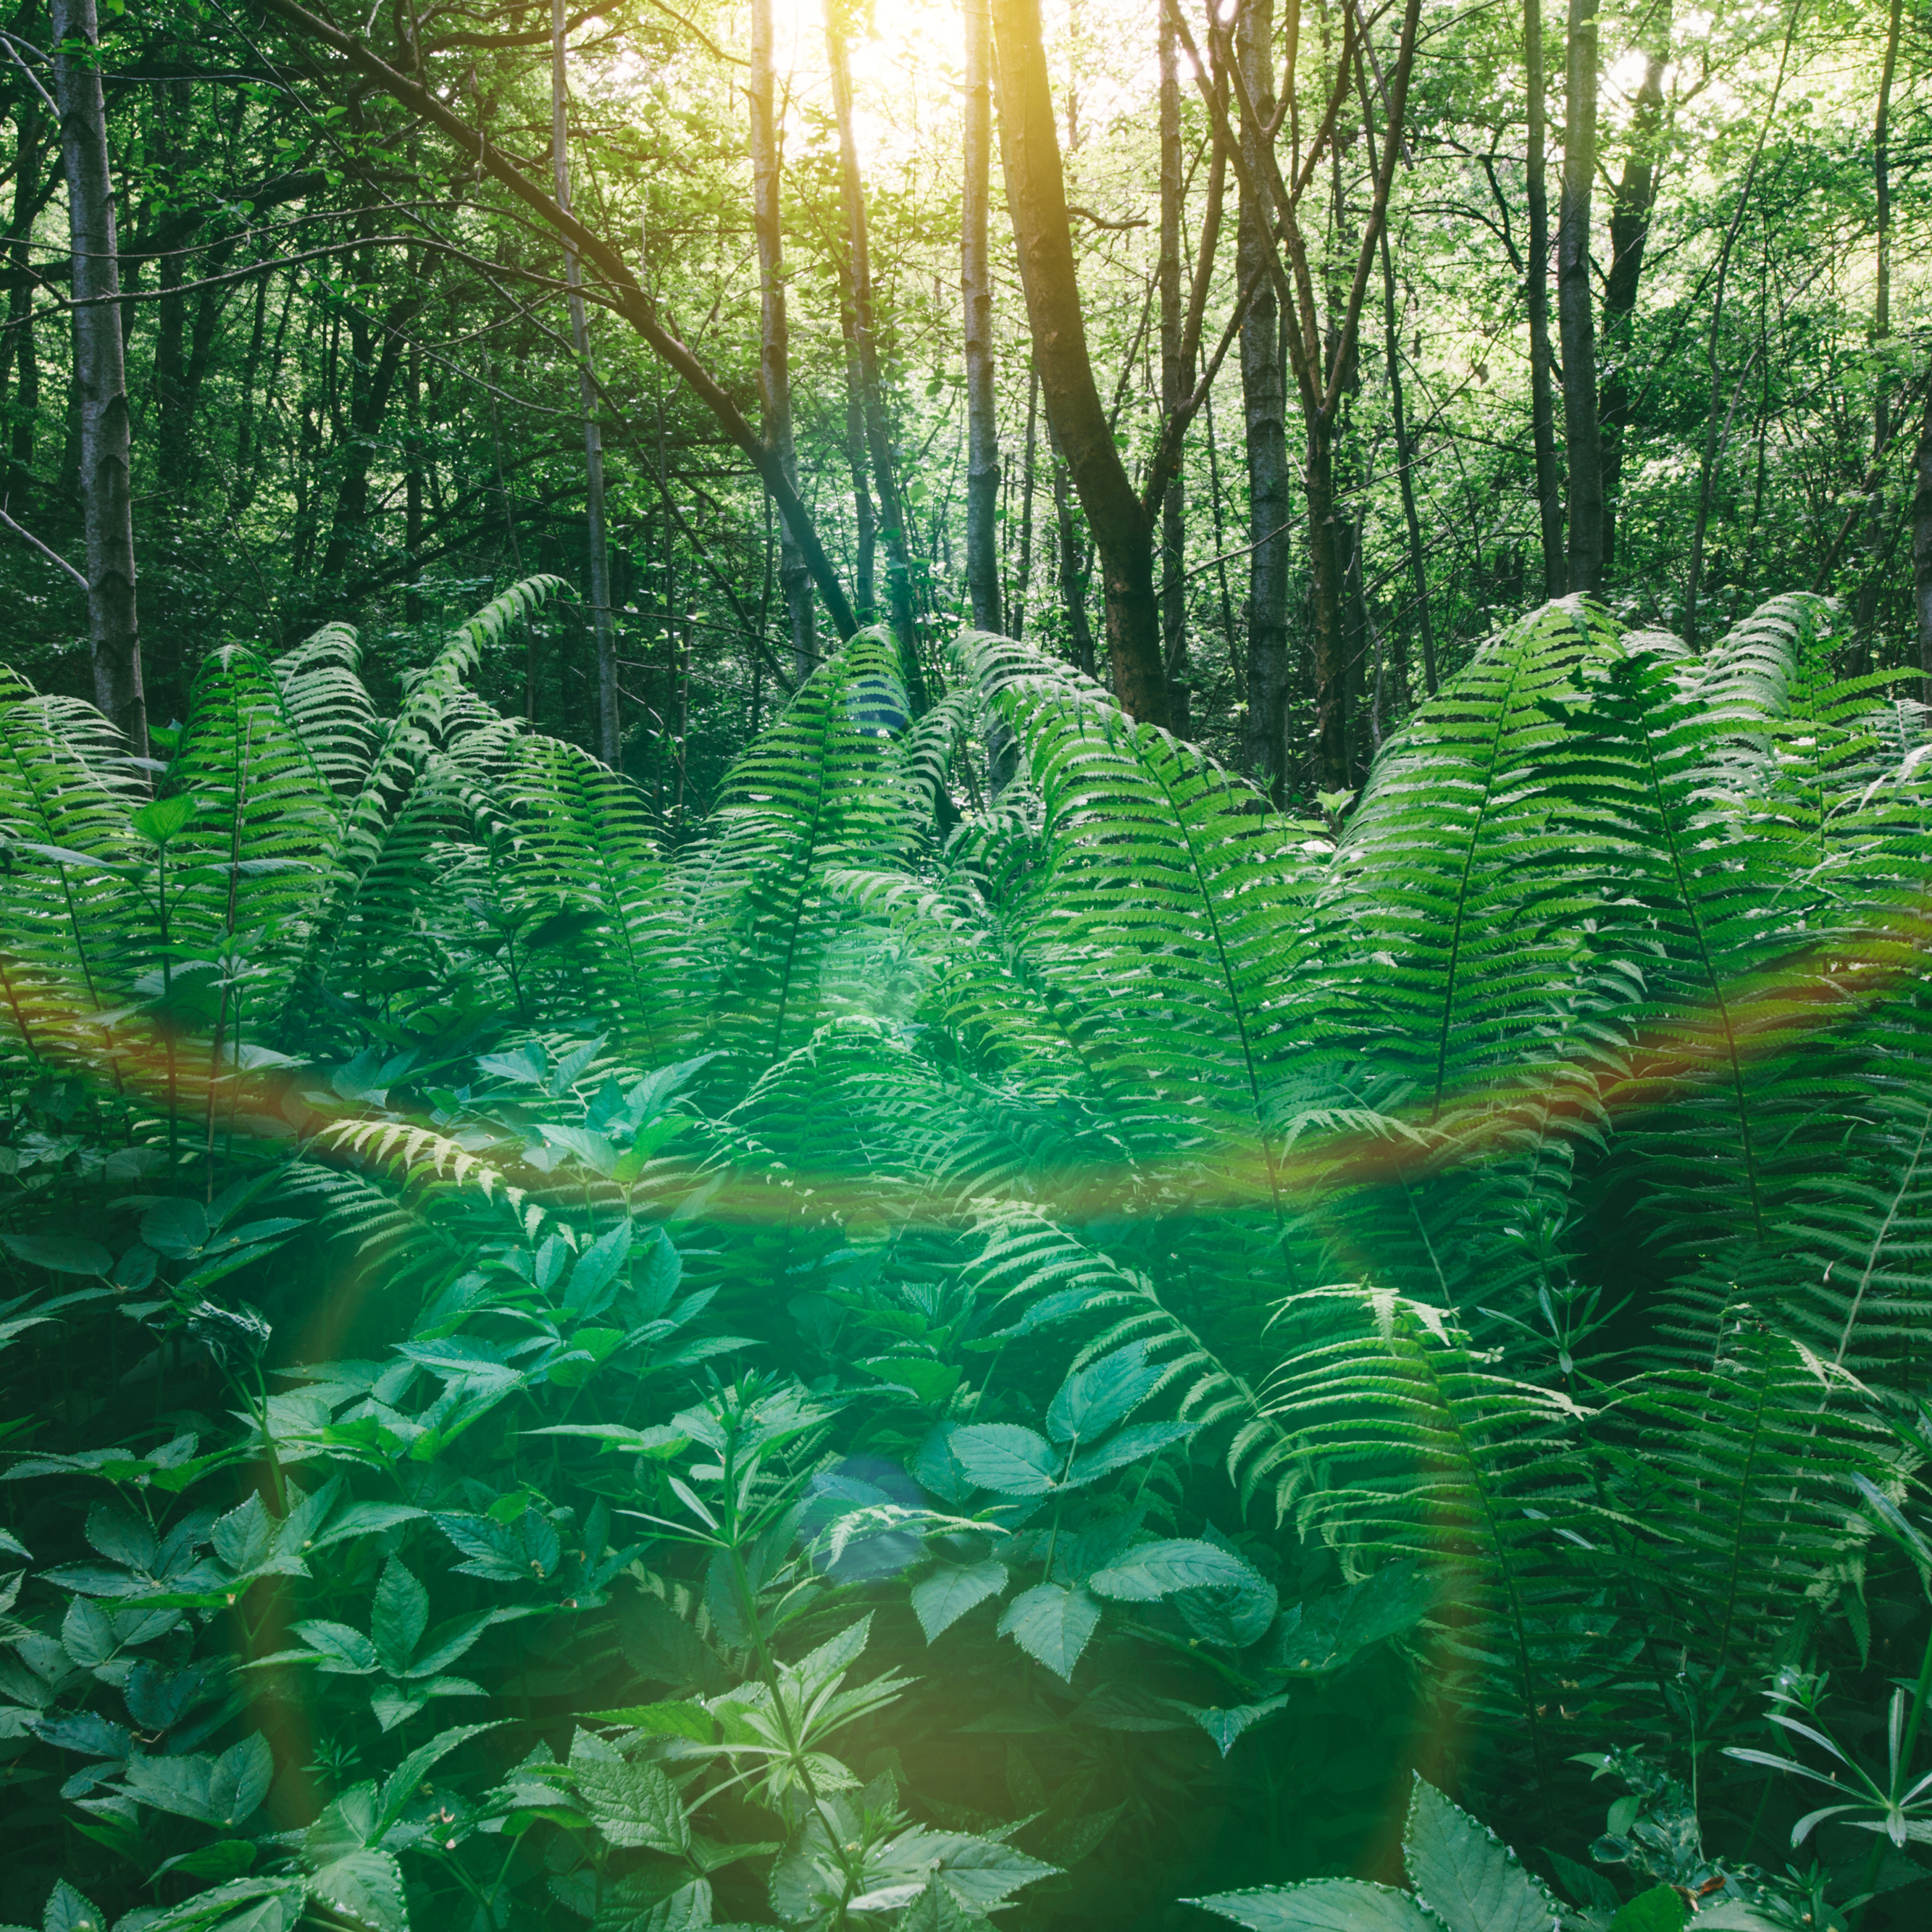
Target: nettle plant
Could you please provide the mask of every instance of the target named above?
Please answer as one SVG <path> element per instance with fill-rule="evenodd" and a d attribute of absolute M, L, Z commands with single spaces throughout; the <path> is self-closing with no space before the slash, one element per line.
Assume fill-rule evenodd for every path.
<path fill-rule="evenodd" d="M 889 639 L 863 632 L 818 669 L 734 770 L 706 821 L 667 836 L 622 777 L 482 704 L 469 680 L 558 589 L 538 579 L 499 597 L 376 707 L 340 626 L 273 659 L 224 646 L 150 772 L 86 706 L 0 688 L 3 1474 L 0 1761 L 14 1844 L 1 1910 L 70 1932 L 294 1932 L 295 1928 L 966 1932 L 982 1924 L 1414 1928 L 1880 1927 L 1916 1922 L 1932 1666 L 1925 1542 L 1928 768 L 1917 707 L 1834 668 L 1828 608 L 1781 599 L 1700 656 L 1566 600 L 1502 633 L 1381 750 L 1360 796 L 1300 820 L 1030 647 L 970 632 L 931 667 L 916 717 Z"/>

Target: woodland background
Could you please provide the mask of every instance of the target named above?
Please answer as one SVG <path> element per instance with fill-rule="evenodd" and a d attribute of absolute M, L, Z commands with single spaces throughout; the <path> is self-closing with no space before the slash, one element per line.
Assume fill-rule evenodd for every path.
<path fill-rule="evenodd" d="M 1358 784 L 1373 746 L 1498 621 L 1573 586 L 1601 590 L 1626 622 L 1708 639 L 1766 594 L 1814 586 L 1842 597 L 1861 663 L 1914 662 L 1915 479 L 1923 496 L 1928 20 L 1886 4 L 1420 8 L 1384 242 L 1366 252 L 1353 339 L 1337 351 L 1366 233 L 1401 21 L 1343 46 L 1347 8 L 1295 13 L 1296 84 L 1283 160 L 1312 146 L 1332 96 L 1334 132 L 1300 195 L 1311 333 L 1338 380 L 1328 437 L 1340 636 L 1324 644 L 1302 487 L 1307 431 L 1273 290 L 1264 280 L 1180 452 L 1153 570 L 1175 722 L 1282 795 Z M 485 674 L 491 696 L 601 752 L 669 807 L 708 799 L 733 754 L 837 634 L 830 616 L 788 621 L 786 580 L 800 574 L 746 452 L 637 334 L 598 298 L 586 307 L 602 542 L 587 532 L 583 420 L 554 234 L 368 77 L 268 13 L 145 6 L 103 15 L 106 192 L 117 268 L 147 713 L 178 722 L 195 667 L 214 644 L 280 646 L 327 617 L 366 632 L 379 676 L 400 676 L 447 620 L 534 570 L 555 571 L 583 593 L 572 613 L 516 638 Z M 909 610 L 928 656 L 972 606 L 970 472 L 993 577 L 979 621 L 1112 666 L 1080 463 L 1068 466 L 1033 374 L 998 152 L 970 128 L 992 88 L 953 10 L 886 0 L 870 16 L 782 7 L 686 15 L 654 1 L 570 14 L 565 121 L 554 122 L 551 23 L 541 10 L 380 8 L 350 23 L 547 190 L 567 125 L 569 196 L 744 417 L 777 448 L 861 616 L 886 609 L 892 532 L 903 527 Z M 1260 218 L 1153 4 L 1048 10 L 1045 46 L 1094 382 L 1136 486 L 1257 260 Z M 68 199 L 50 103 L 45 10 L 28 5 L 0 68 L 8 146 L 0 408 L 8 466 L 0 509 L 88 576 Z M 45 556 L 0 532 L 10 654 L 50 688 L 88 691 L 86 598 Z M 1288 51 L 1288 17 L 1251 4 L 1213 63 L 1241 59 L 1264 118 Z M 962 297 L 962 199 L 989 172 L 989 253 L 967 280 L 984 294 L 982 374 L 970 380 Z M 1348 737 L 1316 741 L 1318 686 L 1334 686 Z M 1546 424 L 1536 429 L 1535 311 L 1546 308 Z M 1540 92 L 1526 85 L 1526 23 L 1544 43 Z M 828 45 L 850 69 L 843 133 Z"/>

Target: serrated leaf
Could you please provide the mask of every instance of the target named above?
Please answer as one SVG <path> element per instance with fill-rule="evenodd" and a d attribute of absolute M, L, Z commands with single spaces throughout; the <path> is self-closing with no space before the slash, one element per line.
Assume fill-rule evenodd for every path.
<path fill-rule="evenodd" d="M 1214 1741 L 1222 1755 L 1226 1756 L 1240 1736 L 1255 1724 L 1285 1708 L 1289 1700 L 1285 1694 L 1256 1702 L 1233 1707 L 1190 1708 L 1190 1714 Z"/>
<path fill-rule="evenodd" d="M 1390 1888 L 1349 1879 L 1322 1879 L 1282 1887 L 1231 1892 L 1190 1899 L 1184 1901 L 1236 1922 L 1253 1932 L 1441 1932 L 1409 1895 Z"/>
<path fill-rule="evenodd" d="M 1122 1421 L 1159 1385 L 1166 1371 L 1147 1360 L 1148 1345 L 1137 1341 L 1103 1357 L 1069 1376 L 1054 1396 L 1047 1414 L 1048 1432 L 1057 1443 L 1093 1440 Z"/>
<path fill-rule="evenodd" d="M 428 1624 L 428 1598 L 424 1586 L 397 1556 L 390 1557 L 381 1574 L 375 1592 L 370 1631 L 376 1650 L 386 1669 L 398 1674 L 408 1668 Z"/>
<path fill-rule="evenodd" d="M 1497 1837 L 1418 1776 L 1415 1783 L 1404 1844 L 1408 1871 L 1419 1898 L 1450 1932 L 1550 1932 L 1559 1915 L 1554 1902 Z"/>
<path fill-rule="evenodd" d="M 401 1872 L 395 1858 L 386 1852 L 367 1846 L 333 1860 L 314 1874 L 310 1881 L 310 1894 L 372 1932 L 407 1932 L 408 1918 Z"/>
<path fill-rule="evenodd" d="M 1690 1912 L 1682 1894 L 1672 1886 L 1660 1884 L 1640 1894 L 1623 1905 L 1610 1924 L 1609 1932 L 1682 1932 L 1689 1921 Z"/>
<path fill-rule="evenodd" d="M 678 1795 L 662 1771 L 650 1762 L 589 1761 L 576 1768 L 578 1796 L 602 1834 L 613 1844 L 680 1854 L 688 1849 L 690 1841 L 689 1824 Z"/>
<path fill-rule="evenodd" d="M 1253 1575 L 1242 1559 L 1213 1544 L 1196 1539 L 1170 1539 L 1144 1544 L 1130 1550 L 1118 1562 L 1094 1574 L 1088 1584 L 1097 1594 L 1123 1601 L 1146 1602 L 1158 1600 L 1184 1590 L 1198 1588 L 1238 1586 Z"/>
<path fill-rule="evenodd" d="M 988 1558 L 970 1565 L 945 1564 L 920 1580 L 912 1588 L 910 1602 L 929 1643 L 980 1603 L 1004 1591 L 1010 1577 L 1005 1565 Z"/>
<path fill-rule="evenodd" d="M 57 1881 L 45 1906 L 42 1932 L 107 1932 L 100 1910 L 64 1880 Z"/>
<path fill-rule="evenodd" d="M 1044 1495 L 1053 1488 L 1060 1460 L 1046 1441 L 1034 1431 L 1016 1424 L 975 1424 L 953 1429 L 950 1437 L 950 1450 L 968 1480 L 976 1488 L 1005 1496 L 1027 1496 Z"/>
<path fill-rule="evenodd" d="M 1068 1681 L 1100 1621 L 1102 1606 L 1084 1588 L 1070 1589 L 1058 1584 L 1042 1583 L 1024 1592 L 1007 1608 L 998 1627 L 1000 1635 L 1010 1635 L 1028 1654 Z"/>
<path fill-rule="evenodd" d="M 114 1262 L 112 1252 L 100 1243 L 85 1237 L 66 1234 L 42 1235 L 0 1234 L 0 1244 L 19 1259 L 54 1272 L 92 1276 L 105 1274 Z"/>

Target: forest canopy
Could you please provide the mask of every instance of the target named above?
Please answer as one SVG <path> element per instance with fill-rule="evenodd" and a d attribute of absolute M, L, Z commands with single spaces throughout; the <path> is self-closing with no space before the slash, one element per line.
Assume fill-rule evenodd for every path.
<path fill-rule="evenodd" d="M 1932 16 L 1921 2 L 1262 0 L 620 0 L 614 5 L 22 0 L 0 28 L 0 1932 L 988 1932 L 1108 1926 L 1253 1932 L 1880 1932 L 1923 1923 L 1932 1877 Z"/>

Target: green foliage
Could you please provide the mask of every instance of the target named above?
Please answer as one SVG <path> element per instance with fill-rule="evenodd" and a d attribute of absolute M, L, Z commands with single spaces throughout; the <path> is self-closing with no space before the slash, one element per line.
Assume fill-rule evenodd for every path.
<path fill-rule="evenodd" d="M 1184 1898 L 1251 1928 L 1623 1928 L 1910 1923 L 1925 1812 L 1924 1153 L 1932 1094 L 1921 1044 L 1922 762 L 1869 680 L 1829 680 L 1824 607 L 1787 600 L 1700 659 L 1566 602 L 1504 634 L 1384 751 L 1340 833 L 1282 818 L 1250 788 L 1027 646 L 969 633 L 940 701 L 914 718 L 889 640 L 867 632 L 820 668 L 732 777 L 711 825 L 669 839 L 626 779 L 487 709 L 465 683 L 483 644 L 551 586 L 500 597 L 379 718 L 339 627 L 272 662 L 217 653 L 152 797 L 98 718 L 5 687 L 7 1137 L 0 1148 L 0 1367 L 10 1376 L 0 1624 L 0 1774 L 32 1837 L 10 1885 L 47 1923 L 175 1932 L 522 1925 L 923 1931 L 1155 1919 Z M 962 808 L 951 788 L 994 718 L 1019 756 L 997 804 Z M 1597 1832 L 1582 1765 L 1628 1787 Z M 1400 1816 L 1410 1891 L 1383 1882 Z"/>

